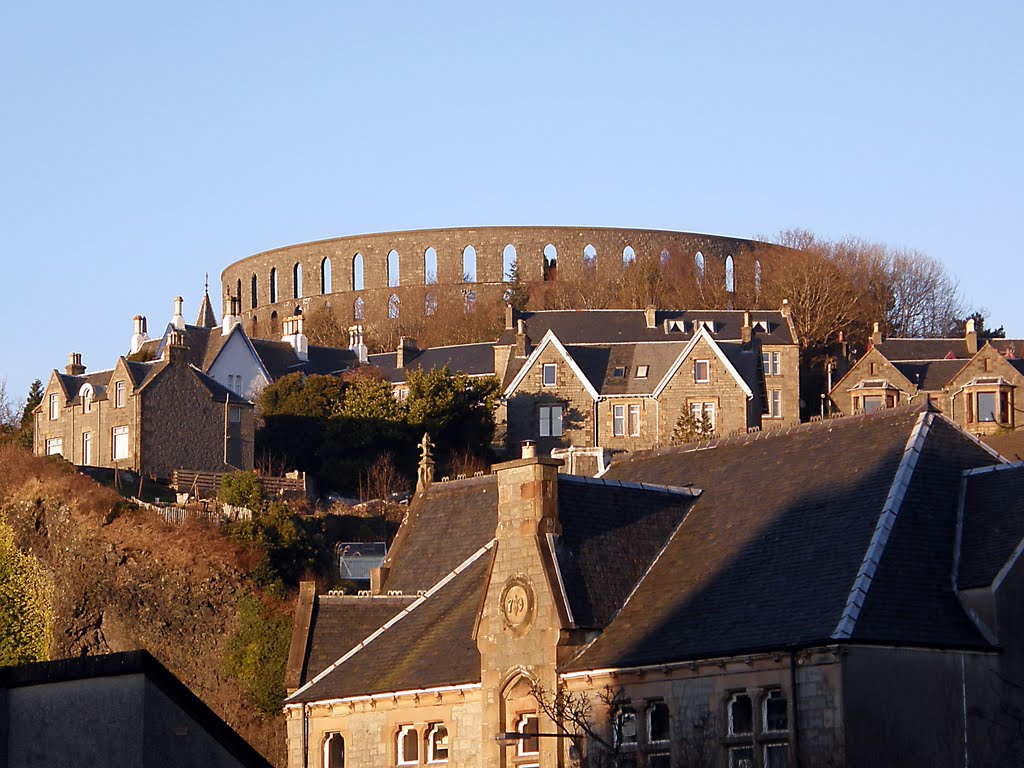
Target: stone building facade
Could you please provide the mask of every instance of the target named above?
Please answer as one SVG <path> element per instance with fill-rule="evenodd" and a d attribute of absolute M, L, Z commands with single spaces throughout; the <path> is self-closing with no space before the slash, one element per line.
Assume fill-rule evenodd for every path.
<path fill-rule="evenodd" d="M 884 338 L 876 326 L 869 349 L 833 387 L 831 393 L 832 401 L 842 413 L 851 414 L 928 401 L 974 435 L 983 437 L 1024 427 L 1024 398 L 1021 394 L 1024 383 L 1024 340 L 1004 339 L 979 340 L 973 320 L 968 320 L 963 338 L 939 339 L 920 339 Z"/>
<path fill-rule="evenodd" d="M 286 679 L 290 767 L 441 765 L 513 768 L 569 766 L 604 755 L 626 766 L 943 766 L 1012 764 L 1022 746 L 1012 713 L 1021 711 L 1024 653 L 1018 630 L 1024 574 L 1024 466 L 1008 464 L 928 406 L 899 409 L 691 447 L 663 448 L 613 464 L 601 480 L 560 475 L 558 461 L 530 455 L 496 466 L 493 475 L 420 486 L 387 560 L 364 596 L 317 595 L 311 583 L 302 589 Z M 560 689 L 562 707 L 549 706 Z"/>
<path fill-rule="evenodd" d="M 183 334 L 176 330 L 169 335 L 160 357 L 146 362 L 130 361 L 121 356 L 113 369 L 88 374 L 79 354 L 73 353 L 64 373 L 53 371 L 46 386 L 41 404 L 34 411 L 34 452 L 38 455 L 60 455 L 76 465 L 125 469 L 147 476 L 167 478 L 178 468 L 212 471 L 253 468 L 254 413 L 253 404 L 226 388 L 190 364 Z"/>

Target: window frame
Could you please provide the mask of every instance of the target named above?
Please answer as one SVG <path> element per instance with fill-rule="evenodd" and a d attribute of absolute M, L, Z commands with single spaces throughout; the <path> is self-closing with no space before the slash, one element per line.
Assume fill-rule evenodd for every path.
<path fill-rule="evenodd" d="M 111 427 L 111 457 L 112 461 L 118 461 L 130 458 L 130 447 L 129 438 L 130 436 L 129 427 L 125 425 Z M 123 455 L 119 455 L 118 449 L 121 444 L 117 438 L 123 437 L 123 445 L 124 451 Z"/>
<path fill-rule="evenodd" d="M 322 746 L 322 760 L 323 768 L 343 768 L 343 766 L 334 766 L 330 751 L 331 743 L 335 737 L 341 740 L 342 748 L 342 758 L 344 761 L 345 745 L 345 740 L 344 735 L 340 732 L 334 731 L 325 733 Z"/>
<path fill-rule="evenodd" d="M 689 403 L 691 419 L 699 432 L 704 433 L 703 428 L 704 415 L 709 413 L 710 417 L 711 427 L 710 432 L 715 432 L 717 428 L 716 413 L 716 403 L 707 401 L 693 401 Z"/>
<path fill-rule="evenodd" d="M 633 437 L 640 437 L 641 433 L 641 407 L 639 403 L 628 404 L 627 411 L 627 415 L 626 424 L 628 436 Z"/>
<path fill-rule="evenodd" d="M 395 737 L 396 751 L 396 763 L 399 765 L 419 765 L 419 744 L 420 738 L 419 733 L 415 726 L 410 724 L 399 726 Z M 415 744 L 416 752 L 411 758 L 405 754 L 405 742 L 407 734 L 412 734 L 414 738 L 412 743 Z"/>
<path fill-rule="evenodd" d="M 450 737 L 449 732 L 443 721 L 429 724 L 426 738 L 427 748 L 426 762 L 429 764 L 443 764 L 448 762 L 450 758 Z M 440 758 L 435 755 L 435 750 L 434 735 L 443 728 L 444 734 L 443 739 L 445 743 L 443 746 L 438 745 L 438 749 L 443 749 L 445 753 L 443 758 Z"/>
<path fill-rule="evenodd" d="M 557 363 L 542 363 L 542 386 L 547 387 L 557 386 Z"/>
<path fill-rule="evenodd" d="M 59 455 L 63 457 L 63 437 L 56 437 L 54 438 L 48 438 L 45 440 L 44 449 L 46 456 Z M 57 450 L 52 450 L 55 446 Z"/>
<path fill-rule="evenodd" d="M 82 436 L 82 466 L 92 466 L 92 431 L 83 431 Z"/>
<path fill-rule="evenodd" d="M 649 374 L 649 365 L 637 365 L 636 371 L 635 378 L 640 379 L 644 379 L 648 378 Z"/>
<path fill-rule="evenodd" d="M 626 408 L 625 404 L 613 404 L 613 436 L 622 437 L 626 435 Z"/>
<path fill-rule="evenodd" d="M 711 383 L 710 359 L 694 359 L 694 366 L 693 374 L 694 378 L 694 383 L 701 384 L 707 384 Z M 703 367 L 703 376 L 701 376 L 701 367 Z"/>
<path fill-rule="evenodd" d="M 536 731 L 539 735 L 539 718 L 536 712 L 525 712 L 520 714 L 516 722 L 516 731 L 521 734 L 527 733 L 526 729 L 529 722 L 536 722 Z M 527 744 L 531 739 L 525 738 L 518 740 L 516 746 L 516 757 L 527 757 L 539 754 L 539 737 L 536 737 L 531 740 L 536 744 L 537 749 L 532 751 L 527 749 Z"/>
<path fill-rule="evenodd" d="M 549 405 L 539 405 L 539 425 L 538 434 L 540 438 L 562 437 L 564 434 L 563 417 L 563 406 L 560 404 Z M 554 418 L 557 413 L 557 433 L 555 430 L 556 419 Z M 548 431 L 545 435 L 545 427 Z"/>
<path fill-rule="evenodd" d="M 117 381 L 115 384 L 115 397 L 114 408 L 125 408 L 126 383 L 123 381 Z"/>
<path fill-rule="evenodd" d="M 54 421 L 59 419 L 60 411 L 59 395 L 56 393 L 49 394 L 48 413 L 48 420 Z"/>
<path fill-rule="evenodd" d="M 782 389 L 769 389 L 767 392 L 766 402 L 768 409 L 766 417 L 773 419 L 782 419 Z"/>

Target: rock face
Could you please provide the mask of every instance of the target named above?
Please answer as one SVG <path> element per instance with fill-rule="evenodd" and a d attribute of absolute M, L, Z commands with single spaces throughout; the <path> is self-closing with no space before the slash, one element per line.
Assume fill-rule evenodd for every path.
<path fill-rule="evenodd" d="M 250 588 L 243 554 L 220 533 L 197 525 L 170 526 L 151 512 L 125 508 L 113 492 L 46 459 L 3 453 L 0 464 L 15 461 L 23 471 L 7 465 L 0 475 L 0 512 L 14 529 L 18 546 L 39 558 L 53 579 L 55 623 L 50 655 L 53 659 L 146 648 L 237 731 L 275 765 L 284 763 L 285 735 L 283 717 L 262 720 L 248 701 L 237 680 L 224 672 L 223 654 L 228 640 L 237 625 L 237 599 Z"/>

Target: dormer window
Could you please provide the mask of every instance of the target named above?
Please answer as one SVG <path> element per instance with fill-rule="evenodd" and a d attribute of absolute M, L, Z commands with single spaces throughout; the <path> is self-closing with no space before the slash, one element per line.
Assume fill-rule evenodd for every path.
<path fill-rule="evenodd" d="M 92 407 L 92 403 L 94 395 L 94 391 L 91 385 L 85 383 L 80 390 L 80 395 L 83 407 L 83 413 L 91 413 Z"/>
<path fill-rule="evenodd" d="M 694 383 L 710 383 L 710 361 L 706 359 L 694 360 Z"/>
<path fill-rule="evenodd" d="M 668 333 L 676 332 L 681 333 L 686 333 L 687 328 L 685 320 L 679 319 L 665 319 L 665 332 Z"/>
<path fill-rule="evenodd" d="M 613 378 L 624 378 L 625 376 L 626 370 L 625 366 L 616 366 L 613 370 Z"/>
<path fill-rule="evenodd" d="M 649 372 L 649 365 L 638 365 L 636 371 L 636 378 L 641 379 L 647 379 Z"/>
<path fill-rule="evenodd" d="M 968 424 L 988 424 L 1013 427 L 1014 396 L 1013 385 L 1000 377 L 977 377 L 965 385 L 963 391 L 966 409 L 966 420 Z"/>
<path fill-rule="evenodd" d="M 542 380 L 543 386 L 556 386 L 556 364 L 552 363 L 545 363 L 543 366 L 543 378 Z"/>

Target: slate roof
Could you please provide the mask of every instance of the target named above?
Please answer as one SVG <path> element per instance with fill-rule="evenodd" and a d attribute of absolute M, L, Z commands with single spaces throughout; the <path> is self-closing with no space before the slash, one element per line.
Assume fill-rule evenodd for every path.
<path fill-rule="evenodd" d="M 1003 465 L 994 470 L 982 470 L 964 477 L 963 533 L 957 583 L 963 589 L 988 586 L 993 582 L 1001 569 L 1009 560 L 1024 537 L 1024 464 Z"/>
<path fill-rule="evenodd" d="M 396 367 L 397 356 L 395 352 L 368 355 L 369 363 L 379 368 L 390 382 L 395 383 L 405 382 L 409 369 L 421 368 L 426 371 L 448 367 L 451 373 L 464 373 L 471 376 L 494 375 L 494 347 L 490 342 L 430 348 L 419 351 L 406 364 L 402 370 Z"/>
<path fill-rule="evenodd" d="M 875 346 L 889 361 L 899 361 L 943 360 L 950 356 L 957 359 L 971 359 L 974 355 L 968 351 L 966 338 L 947 338 L 943 339 L 933 338 L 918 339 L 912 338 L 890 338 Z M 992 345 L 1000 354 L 1004 354 L 1007 349 L 1012 350 L 1014 358 L 1024 357 L 1024 340 L 1014 339 L 988 339 L 979 341 L 979 348 L 987 342 Z"/>
<path fill-rule="evenodd" d="M 1011 461 L 1024 461 L 1024 429 L 1018 429 L 1013 431 L 1000 434 L 995 434 L 983 437 L 982 440 L 994 450 Z"/>
<path fill-rule="evenodd" d="M 210 300 L 208 291 L 204 293 L 197 317 L 196 326 L 207 328 L 211 328 L 218 325 Z"/>
<path fill-rule="evenodd" d="M 911 382 L 917 385 L 919 390 L 930 391 L 940 391 L 967 365 L 967 360 L 961 358 L 950 360 L 937 360 L 914 362 L 897 361 L 893 363 L 894 367 Z"/>
<path fill-rule="evenodd" d="M 647 329 L 644 310 L 550 310 L 546 311 L 516 313 L 516 318 L 525 321 L 527 335 L 536 343 L 551 329 L 565 345 L 687 341 L 693 336 L 693 322 L 697 320 L 714 321 L 716 328 L 713 337 L 717 340 L 739 340 L 743 314 L 742 310 L 666 310 L 656 312 L 655 328 Z M 795 344 L 788 322 L 779 311 L 750 310 L 752 321 L 765 320 L 769 325 L 769 332 L 756 330 L 754 334 L 766 344 Z M 687 320 L 687 332 L 674 331 L 666 332 L 664 325 L 666 320 Z M 515 345 L 516 329 L 505 329 L 497 341 L 497 345 Z"/>
<path fill-rule="evenodd" d="M 902 408 L 795 428 L 782 433 L 761 433 L 711 444 L 658 450 L 613 464 L 604 478 L 678 485 L 691 481 L 703 493 L 649 573 L 606 631 L 565 668 L 571 670 L 640 665 L 734 654 L 830 640 L 836 631 L 922 408 Z M 991 464 L 994 457 L 939 415 L 932 414 L 924 449 L 851 639 L 855 641 L 920 642 L 935 645 L 983 647 L 985 643 L 958 605 L 950 587 L 959 469 Z"/>

